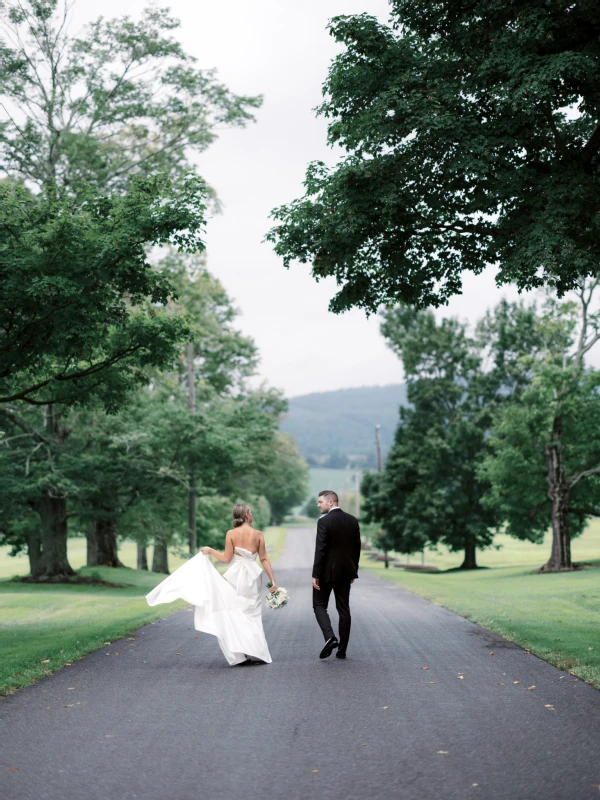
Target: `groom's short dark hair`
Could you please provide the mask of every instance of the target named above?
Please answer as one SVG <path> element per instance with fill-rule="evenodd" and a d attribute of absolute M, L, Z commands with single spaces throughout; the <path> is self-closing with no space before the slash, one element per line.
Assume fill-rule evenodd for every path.
<path fill-rule="evenodd" d="M 339 499 L 337 494 L 331 490 L 324 490 L 319 493 L 318 497 L 324 496 L 328 500 L 332 500 L 335 504 L 339 504 Z"/>

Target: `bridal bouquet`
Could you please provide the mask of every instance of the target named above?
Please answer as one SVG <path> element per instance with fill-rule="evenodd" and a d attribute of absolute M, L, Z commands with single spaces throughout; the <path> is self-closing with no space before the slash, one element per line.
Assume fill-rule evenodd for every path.
<path fill-rule="evenodd" d="M 265 599 L 265 602 L 268 607 L 273 609 L 280 608 L 287 604 L 289 597 L 287 590 L 284 588 L 279 588 L 273 593 L 269 592 Z M 269 582 L 266 588 L 271 588 L 273 584 Z"/>

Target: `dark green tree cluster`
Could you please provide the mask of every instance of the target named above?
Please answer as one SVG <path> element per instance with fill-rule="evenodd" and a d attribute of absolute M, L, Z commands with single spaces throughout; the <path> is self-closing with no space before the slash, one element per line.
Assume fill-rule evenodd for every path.
<path fill-rule="evenodd" d="M 549 297 L 542 308 L 504 302 L 482 319 L 472 334 L 456 319 L 437 320 L 431 312 L 400 308 L 386 312 L 382 331 L 404 363 L 409 405 L 401 410 L 395 441 L 382 474 L 366 475 L 363 483 L 365 519 L 382 524 L 387 547 L 407 554 L 442 543 L 452 551 L 464 550 L 463 568 L 476 568 L 476 551 L 492 545 L 494 532 L 502 530 L 516 538 L 539 542 L 551 527 L 552 547 L 544 572 L 572 569 L 570 543 L 591 517 L 600 516 L 600 450 L 598 446 L 600 410 L 600 372 L 585 365 L 585 356 L 599 338 L 599 314 L 591 309 L 596 282 L 591 281 L 579 293 L 576 301 L 559 302 Z"/>
<path fill-rule="evenodd" d="M 100 19 L 75 38 L 68 31 L 69 3 L 52 0 L 9 0 L 0 7 L 0 92 L 4 114 L 0 126 L 0 167 L 6 176 L 0 187 L 0 538 L 14 550 L 27 550 L 35 579 L 65 579 L 74 573 L 66 557 L 69 531 L 88 535 L 88 563 L 119 566 L 118 540 L 125 535 L 139 542 L 138 565 L 146 568 L 146 544 L 154 543 L 154 570 L 168 571 L 167 547 L 176 544 L 195 552 L 199 537 L 215 544 L 228 527 L 231 504 L 242 496 L 254 504 L 257 521 L 270 522 L 271 508 L 259 485 L 273 474 L 274 462 L 285 449 L 277 437 L 278 417 L 286 405 L 276 390 L 249 390 L 246 380 L 257 364 L 254 343 L 235 329 L 236 312 L 221 285 L 206 270 L 202 257 L 206 205 L 217 197 L 192 170 L 191 154 L 203 151 L 215 138 L 219 126 L 245 126 L 261 99 L 233 95 L 210 70 L 200 70 L 172 34 L 179 24 L 164 9 L 148 8 L 140 18 Z"/>

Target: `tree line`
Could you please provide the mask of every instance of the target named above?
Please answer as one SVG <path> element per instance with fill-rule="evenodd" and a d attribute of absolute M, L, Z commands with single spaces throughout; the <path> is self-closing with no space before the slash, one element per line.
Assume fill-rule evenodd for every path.
<path fill-rule="evenodd" d="M 258 525 L 276 522 L 307 495 L 306 469 L 292 440 L 278 432 L 278 421 L 287 404 L 279 391 L 266 387 L 252 389 L 247 382 L 257 363 L 256 345 L 235 328 L 237 312 L 220 283 L 206 270 L 204 232 L 207 210 L 218 206 L 217 193 L 196 174 L 190 158 L 210 145 L 219 126 L 246 126 L 262 98 L 233 95 L 210 70 L 200 70 L 172 34 L 179 24 L 165 9 L 147 8 L 141 18 L 99 19 L 76 37 L 69 35 L 69 4 L 51 0 L 7 2 L 1 8 L 0 88 L 5 116 L 0 127 L 0 216 L 0 540 L 15 552 L 27 550 L 34 579 L 67 579 L 74 574 L 67 555 L 68 532 L 86 533 L 88 565 L 120 566 L 117 543 L 123 535 L 138 542 L 138 567 L 147 568 L 146 545 L 154 544 L 153 570 L 168 572 L 167 549 L 175 543 L 194 553 L 198 542 L 221 543 L 232 503 L 241 498 L 253 504 Z"/>
<path fill-rule="evenodd" d="M 403 363 L 406 376 L 408 405 L 402 408 L 394 442 L 382 473 L 366 474 L 363 484 L 365 519 L 381 524 L 380 547 L 409 554 L 442 543 L 452 551 L 464 550 L 463 568 L 476 568 L 476 551 L 492 546 L 494 533 L 501 531 L 522 540 L 541 542 L 549 527 L 552 531 L 551 551 L 542 572 L 572 569 L 571 540 L 582 532 L 589 519 L 600 515 L 600 456 L 597 428 L 600 411 L 600 371 L 586 364 L 585 357 L 600 337 L 600 313 L 591 309 L 597 281 L 587 282 L 574 300 L 558 301 L 550 294 L 541 305 L 503 301 L 480 320 L 473 331 L 457 319 L 437 319 L 432 312 L 398 308 L 384 312 L 382 332 Z"/>

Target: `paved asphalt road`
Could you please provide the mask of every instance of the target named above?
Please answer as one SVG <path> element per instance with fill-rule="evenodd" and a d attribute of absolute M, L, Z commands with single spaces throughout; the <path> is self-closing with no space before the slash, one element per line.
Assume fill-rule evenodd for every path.
<path fill-rule="evenodd" d="M 274 663 L 270 665 L 228 668 L 214 639 L 204 634 L 196 640 L 189 609 L 137 631 L 134 648 L 124 639 L 1 701 L 0 794 L 3 800 L 171 800 L 273 798 L 452 800 L 571 800 L 600 797 L 600 692 L 467 621 L 408 592 L 364 573 L 352 588 L 353 627 L 347 661 L 317 659 L 322 640 L 311 609 L 310 570 L 314 538 L 309 530 L 291 530 L 276 572 L 279 583 L 290 590 L 290 605 L 279 611 L 264 610 L 265 627 Z"/>

